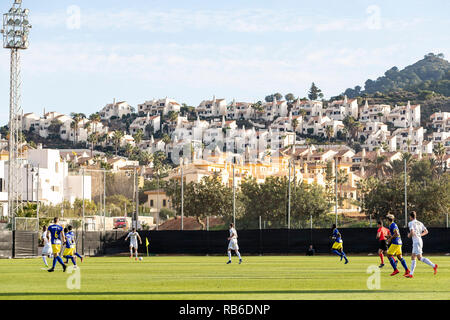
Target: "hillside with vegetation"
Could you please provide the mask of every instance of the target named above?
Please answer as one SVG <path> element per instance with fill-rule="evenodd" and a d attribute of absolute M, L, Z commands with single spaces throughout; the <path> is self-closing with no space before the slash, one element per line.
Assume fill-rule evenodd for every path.
<path fill-rule="evenodd" d="M 426 55 L 423 59 L 401 70 L 396 67 L 394 67 L 385 72 L 384 76 L 380 77 L 375 80 L 368 79 L 365 83 L 364 91 L 361 86 L 357 86 L 353 89 L 349 88 L 340 96 L 331 99 L 339 99 L 343 94 L 350 98 L 357 98 L 362 101 L 366 99 L 372 104 L 405 104 L 408 100 L 413 104 L 421 104 L 422 120 L 425 122 L 433 112 L 440 111 L 450 112 L 450 63 L 444 59 L 444 54 L 435 54 L 431 53 Z"/>

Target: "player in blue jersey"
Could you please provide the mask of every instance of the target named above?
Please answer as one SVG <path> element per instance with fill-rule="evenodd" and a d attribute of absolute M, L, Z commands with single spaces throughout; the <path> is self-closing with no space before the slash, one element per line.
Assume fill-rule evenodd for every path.
<path fill-rule="evenodd" d="M 73 233 L 69 233 L 69 232 L 68 228 L 64 228 L 64 232 L 66 240 L 65 245 L 64 254 L 63 252 L 63 257 L 66 258 L 65 264 L 67 264 L 69 260 L 70 259 L 75 267 L 77 266 L 76 261 L 74 257 L 75 247 L 75 241 Z"/>
<path fill-rule="evenodd" d="M 332 252 L 336 254 L 342 258 L 339 260 L 345 259 L 345 263 L 346 265 L 349 261 L 345 254 L 343 250 L 343 242 L 342 237 L 340 233 L 335 224 L 333 224 L 332 229 L 332 235 L 331 237 L 334 241 L 332 248 Z"/>
<path fill-rule="evenodd" d="M 53 272 L 58 261 L 61 264 L 65 273 L 66 269 L 66 266 L 63 261 L 59 254 L 61 250 L 61 244 L 66 241 L 63 229 L 63 227 L 58 224 L 58 219 L 56 216 L 54 219 L 54 223 L 48 227 L 47 237 L 50 242 L 52 247 L 53 259 L 53 264 L 51 269 L 48 269 L 48 272 Z"/>
<path fill-rule="evenodd" d="M 67 227 L 68 231 L 66 234 L 66 235 L 70 235 L 73 241 L 72 244 L 71 248 L 73 248 L 73 254 L 78 257 L 80 258 L 81 262 L 83 262 L 83 257 L 78 253 L 76 249 L 76 245 L 75 234 L 72 229 L 73 229 L 71 225 L 70 225 Z M 68 261 L 69 260 L 66 260 L 66 264 Z"/>
<path fill-rule="evenodd" d="M 394 259 L 395 255 L 401 263 L 405 270 L 405 276 L 409 274 L 410 272 L 406 263 L 406 262 L 402 256 L 402 242 L 400 234 L 399 229 L 396 223 L 394 222 L 395 218 L 391 213 L 386 216 L 390 223 L 389 229 L 390 233 L 387 238 L 387 239 L 390 244 L 389 248 L 387 252 L 388 258 L 394 270 L 394 272 L 390 275 L 393 276 L 399 273 L 399 271 L 397 268 L 397 264 Z"/>

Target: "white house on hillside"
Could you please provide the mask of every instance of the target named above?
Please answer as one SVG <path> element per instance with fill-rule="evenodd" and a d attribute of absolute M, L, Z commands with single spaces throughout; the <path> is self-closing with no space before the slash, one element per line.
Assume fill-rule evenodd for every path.
<path fill-rule="evenodd" d="M 391 109 L 390 105 L 373 105 L 369 106 L 367 99 L 364 106 L 360 109 L 359 114 L 359 121 L 363 123 L 366 122 L 386 122 L 386 120 L 391 110 Z"/>
<path fill-rule="evenodd" d="M 173 99 L 167 98 L 157 100 L 157 99 L 150 100 L 138 105 L 138 113 L 143 114 L 147 114 L 148 112 L 151 116 L 162 115 L 166 115 L 170 112 L 179 112 L 181 108 L 181 105 Z"/>
<path fill-rule="evenodd" d="M 337 100 L 332 102 L 325 110 L 325 115 L 331 119 L 343 121 L 347 116 L 351 116 L 358 120 L 358 105 L 356 99 L 349 99 L 345 95 L 343 100 Z"/>
<path fill-rule="evenodd" d="M 212 100 L 206 100 L 202 101 L 198 107 L 196 108 L 196 112 L 197 112 L 199 116 L 204 118 L 211 117 L 226 116 L 227 114 L 227 104 L 225 99 L 218 99 L 214 96 Z"/>
<path fill-rule="evenodd" d="M 308 100 L 304 101 L 297 99 L 294 103 L 291 110 L 293 116 L 302 115 L 303 111 L 304 113 L 305 119 L 309 119 L 310 117 L 317 116 L 322 116 L 323 114 L 323 105 L 322 101 L 312 101 Z"/>
<path fill-rule="evenodd" d="M 160 131 L 160 121 L 161 117 L 160 115 L 152 116 L 151 117 L 149 113 L 144 117 L 139 117 L 134 120 L 129 129 L 131 134 L 133 135 L 137 133 L 141 129 L 144 134 L 146 133 L 146 129 L 148 125 L 152 127 L 153 129 L 151 133 L 153 134 L 159 131 Z"/>
<path fill-rule="evenodd" d="M 114 100 L 112 104 L 108 104 L 103 108 L 100 110 L 99 114 L 102 120 L 108 120 L 112 117 L 122 118 L 123 115 L 127 115 L 132 113 L 132 108 L 126 101 L 118 102 L 117 103 L 115 99 Z"/>
<path fill-rule="evenodd" d="M 390 113 L 387 118 L 387 122 L 391 122 L 395 127 L 400 128 L 407 128 L 411 126 L 415 127 L 419 127 L 421 120 L 420 109 L 421 109 L 420 105 L 411 105 L 409 101 L 406 106 L 396 106 Z"/>

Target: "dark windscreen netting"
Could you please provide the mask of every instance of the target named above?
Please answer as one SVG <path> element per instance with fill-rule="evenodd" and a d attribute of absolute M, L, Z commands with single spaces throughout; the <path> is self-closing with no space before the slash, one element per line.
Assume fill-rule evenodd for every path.
<path fill-rule="evenodd" d="M 39 235 L 37 232 L 23 231 L 14 231 L 14 257 L 33 257 L 38 256 Z"/>
<path fill-rule="evenodd" d="M 7 258 L 12 257 L 13 241 L 13 233 L 10 231 L 0 231 L 0 258 Z"/>
<path fill-rule="evenodd" d="M 264 230 L 238 230 L 238 243 L 242 254 L 262 254 L 266 255 L 275 254 L 305 254 L 309 245 L 313 245 L 318 254 L 329 254 L 332 243 L 330 229 L 268 229 Z M 139 231 L 142 242 L 139 246 L 140 254 L 146 254 L 146 238 L 149 243 L 148 249 L 150 254 L 193 254 L 197 255 L 220 254 L 225 254 L 228 247 L 228 230 L 219 231 Z M 84 235 L 80 232 L 76 232 L 77 242 L 77 252 L 91 256 L 100 255 L 117 255 L 129 253 L 129 241 L 124 241 L 128 232 L 120 231 L 86 231 Z M 344 246 L 344 251 L 350 253 L 376 253 L 378 247 L 375 228 L 340 228 Z M 429 233 L 424 239 L 424 253 L 430 253 L 443 254 L 450 253 L 450 229 L 442 228 L 429 228 Z M 14 257 L 30 257 L 38 255 L 38 232 L 14 231 Z M 12 247 L 12 232 L 0 232 L 0 257 L 9 257 Z M 400 229 L 403 242 L 403 252 L 407 254 L 411 252 L 412 242 L 407 236 L 407 229 Z"/>

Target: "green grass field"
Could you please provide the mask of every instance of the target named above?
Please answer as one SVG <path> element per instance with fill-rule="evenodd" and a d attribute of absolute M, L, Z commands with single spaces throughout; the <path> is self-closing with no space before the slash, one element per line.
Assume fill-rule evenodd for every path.
<path fill-rule="evenodd" d="M 80 266 L 81 290 L 71 290 L 66 287 L 67 280 L 71 275 L 63 272 L 60 265 L 53 274 L 41 269 L 45 266 L 40 258 L 32 259 L 0 260 L 0 299 L 149 299 L 192 300 L 229 299 L 315 299 L 450 299 L 450 256 L 430 256 L 431 260 L 439 265 L 438 274 L 434 276 L 432 268 L 418 261 L 414 280 L 402 277 L 403 271 L 394 277 L 389 277 L 392 270 L 388 263 L 381 271 L 381 290 L 368 290 L 366 283 L 369 276 L 366 272 L 368 265 L 379 265 L 379 256 L 350 256 L 350 263 L 346 265 L 337 257 L 327 256 L 306 257 L 302 256 L 256 256 L 244 257 L 243 265 L 238 265 L 236 256 L 231 265 L 226 265 L 227 257 L 162 256 L 158 257 L 151 256 L 141 261 L 131 260 L 127 257 L 109 257 L 87 258 Z M 409 266 L 411 258 L 406 257 Z"/>

